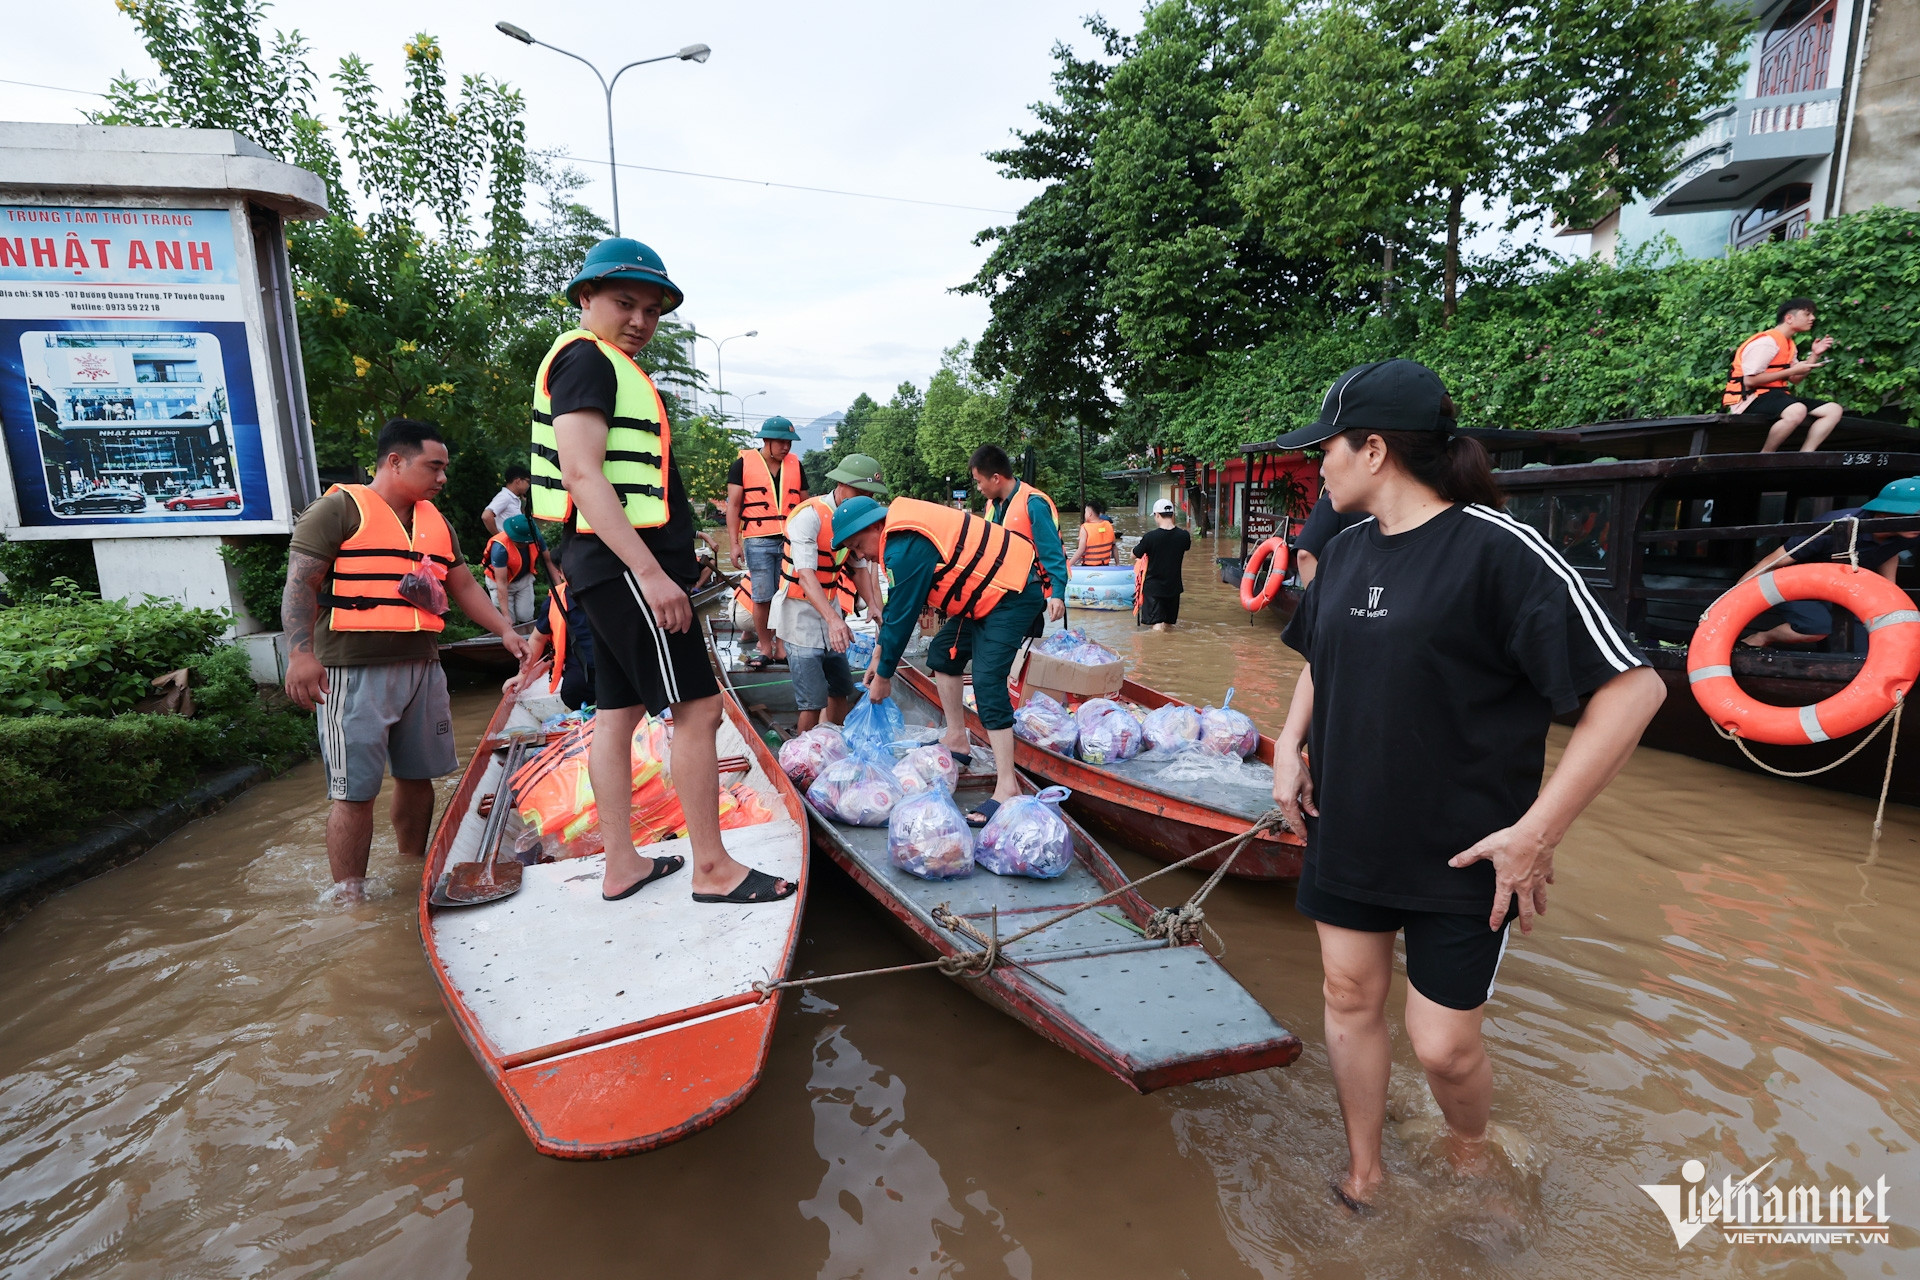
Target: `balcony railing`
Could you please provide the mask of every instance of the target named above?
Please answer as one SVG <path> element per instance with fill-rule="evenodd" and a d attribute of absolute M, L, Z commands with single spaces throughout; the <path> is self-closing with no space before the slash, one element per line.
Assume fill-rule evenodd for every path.
<path fill-rule="evenodd" d="M 1813 128 L 1832 127 L 1837 124 L 1839 102 L 1837 96 L 1816 100 L 1753 106 L 1749 111 L 1746 131 L 1750 136 Z"/>

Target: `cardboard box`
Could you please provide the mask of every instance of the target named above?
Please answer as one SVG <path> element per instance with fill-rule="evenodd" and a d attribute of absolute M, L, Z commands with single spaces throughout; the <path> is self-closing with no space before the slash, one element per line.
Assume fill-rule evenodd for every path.
<path fill-rule="evenodd" d="M 1120 660 L 1095 666 L 1083 665 L 1028 651 L 1022 678 L 1027 689 L 1040 688 L 1058 700 L 1110 696 L 1120 691 L 1125 678 L 1125 662 Z"/>

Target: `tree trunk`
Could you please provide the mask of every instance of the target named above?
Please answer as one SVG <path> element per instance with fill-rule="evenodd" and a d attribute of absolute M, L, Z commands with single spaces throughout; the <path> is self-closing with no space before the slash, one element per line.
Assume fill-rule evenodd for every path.
<path fill-rule="evenodd" d="M 1391 316 L 1393 307 L 1394 274 L 1395 264 L 1395 246 L 1393 240 L 1389 239 L 1385 242 L 1383 254 L 1383 283 L 1382 294 L 1384 314 Z"/>
<path fill-rule="evenodd" d="M 1449 324 L 1457 309 L 1458 250 L 1463 196 L 1463 189 L 1457 185 L 1449 190 L 1447 236 L 1444 265 L 1444 316 Z"/>

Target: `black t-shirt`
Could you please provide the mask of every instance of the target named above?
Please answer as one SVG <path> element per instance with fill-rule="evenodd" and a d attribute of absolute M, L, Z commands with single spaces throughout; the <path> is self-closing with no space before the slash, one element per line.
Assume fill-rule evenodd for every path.
<path fill-rule="evenodd" d="M 1304 552 L 1319 558 L 1327 545 L 1335 535 L 1367 518 L 1364 514 L 1359 512 L 1341 513 L 1335 509 L 1329 497 L 1323 492 L 1313 508 L 1307 520 L 1300 528 L 1295 537 L 1293 550 L 1297 553 Z"/>
<path fill-rule="evenodd" d="M 725 483 L 730 486 L 737 485 L 744 487 L 744 460 L 737 455 L 730 465 L 726 476 Z"/>
<path fill-rule="evenodd" d="M 1149 596 L 1162 598 L 1179 596 L 1183 592 L 1182 559 L 1191 546 L 1191 536 L 1182 528 L 1164 529 L 1155 527 L 1140 538 L 1133 551 L 1136 560 L 1143 557 L 1149 560 L 1143 583 L 1143 593 Z"/>
<path fill-rule="evenodd" d="M 1815 535 L 1810 539 L 1788 540 L 1789 558 L 1795 564 L 1818 563 L 1832 561 L 1847 562 L 1851 530 L 1844 523 L 1837 528 Z M 1898 537 L 1879 542 L 1869 533 L 1859 533 L 1856 547 L 1858 562 L 1862 568 L 1877 569 L 1887 561 L 1916 546 L 1914 540 Z M 1839 510 L 1829 513 L 1829 519 L 1842 520 L 1848 517 L 1873 518 L 1857 508 Z"/>
<path fill-rule="evenodd" d="M 549 367 L 548 382 L 553 417 L 579 410 L 597 410 L 611 423 L 617 392 L 617 376 L 609 358 L 592 342 L 576 341 L 563 348 Z M 663 570 L 674 581 L 690 592 L 700 576 L 695 549 L 693 512 L 669 446 L 667 524 L 637 531 Z M 569 533 L 562 546 L 561 563 L 572 590 L 583 591 L 598 583 L 619 577 L 627 566 L 594 534 Z"/>
<path fill-rule="evenodd" d="M 1319 819 L 1308 818 L 1308 857 L 1321 887 L 1343 897 L 1402 909 L 1484 913 L 1492 908 L 1495 874 L 1489 861 L 1451 869 L 1447 860 L 1522 817 L 1538 795 L 1549 720 L 1616 675 L 1643 663 L 1570 566 L 1530 527 L 1486 506 L 1454 506 L 1413 529 L 1388 537 L 1371 519 L 1336 536 L 1325 548 L 1318 573 L 1282 637 L 1309 662 L 1315 689 L 1308 753 Z"/>

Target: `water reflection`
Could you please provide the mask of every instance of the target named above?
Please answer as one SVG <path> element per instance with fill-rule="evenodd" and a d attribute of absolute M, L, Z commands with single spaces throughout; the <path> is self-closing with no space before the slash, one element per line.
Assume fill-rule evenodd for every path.
<path fill-rule="evenodd" d="M 1233 973 L 1308 1045 L 1293 1067 L 1140 1098 L 942 979 L 921 974 L 845 985 L 785 1007 L 762 1086 L 739 1112 L 693 1140 L 629 1161 L 572 1165 L 536 1156 L 446 1020 L 413 929 L 414 872 L 382 837 L 372 864 L 388 895 L 350 908 L 315 905 L 326 884 L 320 776 L 311 766 L 259 789 L 131 865 L 59 896 L 0 937 L 0 1276 L 814 1276 L 934 1275 L 1243 1277 L 1884 1276 L 1920 1271 L 1920 928 L 1920 810 L 1894 807 L 1877 853 L 1870 849 L 1871 802 L 1642 750 L 1562 845 L 1551 912 L 1510 950 L 1487 1021 L 1507 1167 L 1499 1178 L 1460 1182 L 1434 1166 L 1418 1069 L 1397 1020 L 1395 1114 L 1386 1149 L 1393 1180 L 1377 1218 L 1355 1221 L 1326 1192 L 1345 1147 L 1321 1042 L 1318 947 L 1287 886 L 1228 881 L 1207 903 Z M 1894 1245 L 1765 1247 L 1730 1244 L 1711 1228 L 1682 1250 L 1638 1183 L 1672 1183 L 1689 1157 L 1736 1178 L 1774 1157 L 1767 1179 L 1890 1184 Z M 1278 725 L 1297 665 L 1268 617 L 1249 622 L 1226 587 L 1203 582 L 1205 543 L 1192 554 L 1180 628 L 1136 633 L 1129 615 L 1075 614 L 1153 684 L 1200 702 L 1227 688 L 1264 729 Z M 827 870 L 814 879 L 799 965 L 819 973 L 912 958 L 860 894 Z M 484 693 L 458 699 L 460 741 L 471 743 L 491 706 Z M 1173 876 L 1151 896 L 1180 901 L 1198 882 Z"/>

